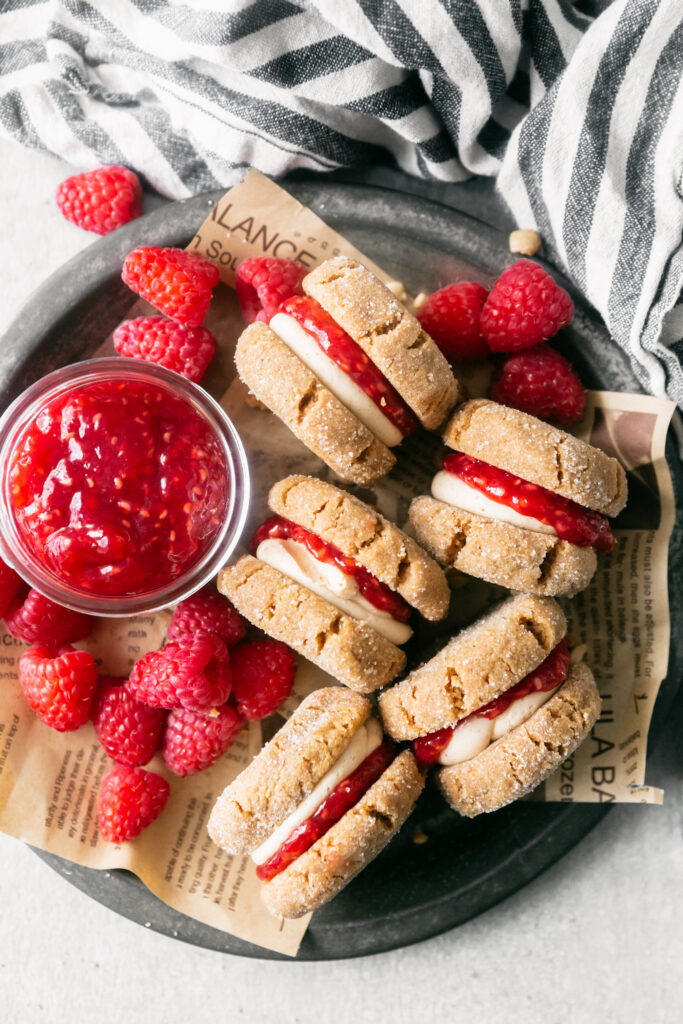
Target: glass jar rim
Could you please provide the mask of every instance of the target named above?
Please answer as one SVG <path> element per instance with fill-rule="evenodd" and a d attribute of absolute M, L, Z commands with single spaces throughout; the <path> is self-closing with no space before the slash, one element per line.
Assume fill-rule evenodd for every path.
<path fill-rule="evenodd" d="M 238 542 L 245 524 L 250 500 L 250 477 L 247 456 L 237 430 L 219 403 L 203 388 L 172 370 L 144 360 L 105 356 L 67 365 L 51 372 L 32 384 L 11 403 L 0 418 L 0 555 L 29 585 L 57 603 L 76 611 L 103 617 L 123 617 L 154 612 L 178 603 L 210 581 L 226 561 Z M 221 527 L 200 557 L 168 585 L 141 594 L 118 597 L 98 596 L 68 584 L 47 568 L 27 546 L 14 517 L 8 492 L 10 463 L 13 451 L 28 427 L 45 403 L 76 387 L 113 379 L 137 381 L 158 385 L 171 394 L 186 401 L 209 426 L 221 446 L 228 483 L 228 499 Z"/>

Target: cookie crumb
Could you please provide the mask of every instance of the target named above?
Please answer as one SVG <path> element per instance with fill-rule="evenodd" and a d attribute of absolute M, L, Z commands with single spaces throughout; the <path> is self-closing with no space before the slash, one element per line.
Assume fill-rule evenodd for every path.
<path fill-rule="evenodd" d="M 401 281 L 395 280 L 386 281 L 386 286 L 400 303 L 407 306 L 411 303 L 411 298 L 404 285 Z"/>
<path fill-rule="evenodd" d="M 429 841 L 429 837 L 420 826 L 414 832 L 412 838 L 413 843 L 417 845 L 423 845 Z"/>
<path fill-rule="evenodd" d="M 509 238 L 509 249 L 511 253 L 517 253 L 528 256 L 534 256 L 540 249 L 542 244 L 540 235 L 534 230 L 530 229 L 518 229 L 511 232 Z"/>

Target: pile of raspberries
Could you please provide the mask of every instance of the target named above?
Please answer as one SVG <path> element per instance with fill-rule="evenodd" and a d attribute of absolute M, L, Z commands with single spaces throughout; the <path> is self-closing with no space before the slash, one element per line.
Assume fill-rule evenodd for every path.
<path fill-rule="evenodd" d="M 428 297 L 416 315 L 450 362 L 458 364 L 498 357 L 487 395 L 497 401 L 566 427 L 581 420 L 585 405 L 585 390 L 572 365 L 545 342 L 570 323 L 574 308 L 570 297 L 536 261 L 520 258 L 504 271 L 489 290 L 477 282 L 462 281 L 445 286 Z M 164 315 L 125 320 L 114 332 L 114 346 L 121 355 L 155 362 L 198 382 L 202 379 L 216 350 L 216 339 L 203 324 L 220 273 L 215 265 L 198 254 L 182 250 L 143 246 L 126 256 L 122 276 L 127 285 Z M 104 235 L 142 214 L 142 188 L 135 174 L 127 168 L 113 165 L 74 175 L 60 185 L 55 199 L 63 215 L 77 226 Z M 237 295 L 245 322 L 268 321 L 277 311 L 281 301 L 300 293 L 307 269 L 289 260 L 267 257 L 245 259 L 236 270 Z"/>
<path fill-rule="evenodd" d="M 451 362 L 462 363 L 499 357 L 487 394 L 494 400 L 546 420 L 553 420 L 565 427 L 582 420 L 585 406 L 585 390 L 573 367 L 561 354 L 547 344 L 547 340 L 569 324 L 573 314 L 573 304 L 570 297 L 537 262 L 527 259 L 519 259 L 505 270 L 489 291 L 477 282 L 460 282 L 448 285 L 428 297 L 417 313 L 419 321 Z"/>
<path fill-rule="evenodd" d="M 158 817 L 168 800 L 171 786 L 161 774 L 143 768 L 159 751 L 168 770 L 182 777 L 210 768 L 227 751 L 247 721 L 257 721 L 275 712 L 292 690 L 296 668 L 293 652 L 285 644 L 270 640 L 245 640 L 247 625 L 229 601 L 210 585 L 178 605 L 171 619 L 166 646 L 143 656 L 135 663 L 129 677 L 99 676 L 93 654 L 71 646 L 91 633 L 92 617 L 61 607 L 28 587 L 12 569 L 0 561 L 0 614 L 11 634 L 31 646 L 19 659 L 20 684 L 31 708 L 46 725 L 61 732 L 74 731 L 91 720 L 102 746 L 115 763 L 102 782 L 98 799 L 98 829 L 105 840 L 118 843 L 134 838 Z"/>

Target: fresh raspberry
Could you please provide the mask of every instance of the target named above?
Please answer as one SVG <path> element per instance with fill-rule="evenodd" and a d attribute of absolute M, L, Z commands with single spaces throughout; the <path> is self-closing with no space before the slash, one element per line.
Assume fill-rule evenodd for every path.
<path fill-rule="evenodd" d="M 432 294 L 416 315 L 423 328 L 433 339 L 447 358 L 452 361 L 470 361 L 484 358 L 490 354 L 490 350 L 481 333 L 480 317 L 482 308 L 487 298 L 488 292 L 483 286 L 475 282 L 461 282 L 447 286 Z"/>
<path fill-rule="evenodd" d="M 160 815 L 166 804 L 170 791 L 169 783 L 161 776 L 156 773 L 137 767 L 115 764 L 102 780 L 97 803 L 97 821 L 99 832 L 106 842 L 120 843 L 135 838 Z"/>
<path fill-rule="evenodd" d="M 65 608 L 48 599 L 34 589 L 30 589 L 23 602 L 16 600 L 6 613 L 5 619 L 8 630 L 12 635 L 26 643 L 52 647 L 56 647 L 83 639 L 91 632 L 94 620 L 91 616 Z"/>
<path fill-rule="evenodd" d="M 29 705 L 45 724 L 61 732 L 76 730 L 88 721 L 97 683 L 97 671 L 92 654 L 65 646 L 59 649 L 56 654 L 47 647 L 38 646 L 31 648 L 22 655 L 19 664 L 20 683 Z"/>
<path fill-rule="evenodd" d="M 181 776 L 194 774 L 211 766 L 227 751 L 241 730 L 245 722 L 231 705 L 224 705 L 207 715 L 180 708 L 169 713 L 164 733 L 162 750 L 165 761 L 170 770 Z"/>
<path fill-rule="evenodd" d="M 489 390 L 489 397 L 500 403 L 524 411 L 544 420 L 553 419 L 565 426 L 578 422 L 582 419 L 585 406 L 585 390 L 573 367 L 564 357 L 543 342 L 531 349 L 509 356 L 496 371 Z"/>
<path fill-rule="evenodd" d="M 181 706 L 197 711 L 207 711 L 224 703 L 230 695 L 232 684 L 230 660 L 225 645 L 219 638 L 206 633 L 198 633 L 193 638 L 169 642 L 162 649 L 148 653 L 136 662 L 131 673 L 129 683 L 132 693 L 140 700 L 153 707 L 172 709 Z"/>
<path fill-rule="evenodd" d="M 281 303 L 294 295 L 303 295 L 302 282 L 308 272 L 307 268 L 290 260 L 270 257 L 253 257 L 240 262 L 236 272 L 236 290 L 243 318 L 247 324 L 256 321 L 267 322 L 276 314 Z"/>
<path fill-rule="evenodd" d="M 211 299 L 212 291 L 220 277 L 218 268 L 200 255 L 173 248 L 139 247 L 128 254 L 123 264 L 122 278 L 129 287 L 167 316 L 190 327 L 199 327 L 205 318 Z"/>
<path fill-rule="evenodd" d="M 149 762 L 158 748 L 165 715 L 163 709 L 153 708 L 139 701 L 131 692 L 125 678 L 101 677 L 93 704 L 92 719 L 97 736 L 109 756 L 120 763 L 132 767 L 140 766 Z"/>
<path fill-rule="evenodd" d="M 149 652 L 137 660 L 130 674 L 129 681 L 130 690 L 137 699 L 154 708 L 169 709 L 178 706 L 179 702 L 176 691 L 172 663 L 164 652 L 173 645 L 168 644 L 165 648 Z"/>
<path fill-rule="evenodd" d="M 211 655 L 202 673 L 178 685 L 177 691 L 182 706 L 187 709 L 199 712 L 207 712 L 225 703 L 232 692 L 232 675 L 231 662 L 227 647 L 220 638 L 209 634 L 197 634 L 189 643 L 194 651 L 198 646 L 209 643 L 211 650 Z M 182 647 L 189 642 L 188 640 L 181 642 Z"/>
<path fill-rule="evenodd" d="M 125 321 L 114 331 L 113 340 L 115 349 L 121 355 L 151 361 L 174 371 L 195 382 L 200 382 L 217 348 L 215 338 L 208 329 L 201 327 L 188 327 L 163 317 L 151 316 Z"/>
<path fill-rule="evenodd" d="M 197 632 L 206 632 L 220 637 L 228 647 L 232 647 L 245 637 L 247 624 L 228 599 L 219 594 L 213 585 L 209 585 L 180 603 L 175 610 L 168 631 L 168 639 L 173 640 L 180 640 L 193 637 Z"/>
<path fill-rule="evenodd" d="M 20 599 L 20 594 L 26 589 L 26 585 L 19 575 L 0 558 L 0 619 L 4 618 L 10 606 L 18 603 L 17 599 Z"/>
<path fill-rule="evenodd" d="M 556 334 L 559 329 L 568 325 L 574 312 L 571 297 L 537 263 L 523 258 L 506 269 L 494 285 L 484 305 L 481 316 L 482 332 L 492 350 L 498 352 L 513 352 L 528 348 Z"/>
<path fill-rule="evenodd" d="M 272 714 L 290 694 L 294 681 L 296 666 L 293 651 L 286 645 L 278 641 L 267 640 L 244 643 L 231 650 L 231 664 L 233 675 L 233 691 L 239 713 L 248 720 L 258 720 Z"/>
<path fill-rule="evenodd" d="M 142 209 L 142 192 L 139 180 L 133 172 L 122 166 L 110 165 L 69 177 L 59 185 L 56 196 L 57 205 L 65 218 L 79 227 L 104 236 L 141 215 Z"/>

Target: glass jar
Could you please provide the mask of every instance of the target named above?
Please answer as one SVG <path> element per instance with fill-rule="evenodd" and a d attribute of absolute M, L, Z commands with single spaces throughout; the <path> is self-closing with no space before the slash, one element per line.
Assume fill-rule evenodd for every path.
<path fill-rule="evenodd" d="M 100 616 L 125 616 L 155 611 L 178 603 L 213 578 L 232 552 L 244 527 L 250 496 L 249 470 L 242 442 L 228 416 L 206 391 L 175 372 L 147 361 L 117 358 L 98 358 L 58 369 L 35 383 L 14 401 L 0 418 L 0 555 L 33 587 L 62 606 Z"/>

